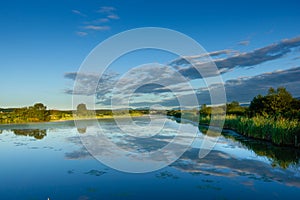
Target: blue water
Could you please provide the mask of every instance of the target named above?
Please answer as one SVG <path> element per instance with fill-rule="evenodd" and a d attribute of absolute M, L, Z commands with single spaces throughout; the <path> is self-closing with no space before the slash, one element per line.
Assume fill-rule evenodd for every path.
<path fill-rule="evenodd" d="M 20 199 L 33 200 L 37 199 L 46 200 L 68 199 L 73 200 L 110 199 L 255 199 L 300 199 L 300 166 L 298 162 L 298 151 L 291 149 L 275 149 L 269 144 L 259 144 L 262 149 L 257 149 L 255 142 L 241 139 L 233 133 L 228 135 L 221 136 L 213 150 L 205 157 L 201 159 L 198 157 L 199 149 L 199 140 L 195 140 L 189 149 L 174 163 L 157 171 L 146 173 L 136 174 L 121 172 L 106 166 L 90 155 L 82 144 L 79 136 L 87 131 L 92 125 L 87 122 L 87 126 L 77 129 L 73 122 L 59 122 L 55 123 L 45 123 L 26 125 L 0 125 L 0 146 L 1 155 L 0 172 L 0 199 Z M 151 144 L 151 139 L 147 140 L 127 141 L 127 136 L 118 134 L 118 129 L 112 120 L 102 120 L 101 123 L 105 130 L 111 130 L 111 137 L 115 136 L 122 145 L 136 146 L 149 150 L 154 147 L 160 148 L 159 140 L 152 140 L 156 143 Z M 277 156 L 290 151 L 296 155 L 286 160 Z M 167 123 L 171 126 L 178 126 L 177 122 L 169 119 Z M 139 119 L 139 123 L 142 123 L 148 119 Z M 199 137 L 204 136 L 199 131 Z"/>

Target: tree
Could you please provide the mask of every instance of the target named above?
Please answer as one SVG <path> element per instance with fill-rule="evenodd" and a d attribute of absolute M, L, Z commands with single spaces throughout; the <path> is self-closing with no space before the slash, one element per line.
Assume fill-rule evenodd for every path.
<path fill-rule="evenodd" d="M 293 98 L 291 94 L 284 88 L 280 86 L 274 94 L 269 94 L 269 96 L 270 100 L 269 100 L 271 108 L 270 111 L 274 113 L 275 115 L 279 113 L 284 114 L 282 113 L 288 112 L 291 108 L 291 104 L 293 100 Z"/>
<path fill-rule="evenodd" d="M 239 115 L 241 116 L 245 114 L 246 110 L 246 108 L 241 106 L 240 106 L 239 102 L 235 101 L 231 101 L 233 102 L 226 104 L 226 113 L 229 114 Z"/>
<path fill-rule="evenodd" d="M 251 115 L 256 115 L 271 116 L 276 117 L 285 115 L 293 109 L 292 107 L 292 103 L 294 102 L 292 95 L 284 88 L 283 87 L 279 87 L 276 91 L 274 88 L 270 88 L 267 95 L 265 96 L 259 95 L 255 97 L 254 98 L 251 102 L 249 108 Z"/>
<path fill-rule="evenodd" d="M 41 103 L 37 103 L 32 106 L 20 108 L 12 109 L 10 111 L 0 115 L 0 123 L 17 123 L 32 122 L 36 122 L 49 121 L 50 119 L 50 111 L 46 109 L 48 108 Z"/>
<path fill-rule="evenodd" d="M 87 109 L 86 104 L 80 103 L 82 104 L 78 104 L 77 109 L 77 115 L 80 116 L 86 116 L 88 114 L 88 110 Z"/>
<path fill-rule="evenodd" d="M 200 116 L 207 116 L 211 115 L 212 111 L 212 108 L 207 106 L 208 105 L 204 104 L 201 106 L 200 112 L 199 110 Z"/>
<path fill-rule="evenodd" d="M 45 111 L 47 107 L 45 106 L 41 103 L 37 103 L 36 104 L 35 103 L 33 107 L 35 110 L 44 111 Z"/>
<path fill-rule="evenodd" d="M 47 111 L 47 107 L 45 106 L 41 103 L 38 103 L 34 104 L 34 106 L 29 108 L 30 114 L 31 112 L 33 117 L 38 119 L 38 121 L 49 121 L 50 119 L 50 111 Z"/>
<path fill-rule="evenodd" d="M 12 132 L 16 135 L 20 135 L 34 137 L 36 139 L 43 139 L 47 134 L 47 130 L 45 129 L 12 129 Z"/>
<path fill-rule="evenodd" d="M 253 99 L 250 104 L 249 109 L 250 113 L 252 116 L 257 115 L 264 115 L 265 111 L 265 104 L 266 98 L 259 94 L 255 97 Z"/>

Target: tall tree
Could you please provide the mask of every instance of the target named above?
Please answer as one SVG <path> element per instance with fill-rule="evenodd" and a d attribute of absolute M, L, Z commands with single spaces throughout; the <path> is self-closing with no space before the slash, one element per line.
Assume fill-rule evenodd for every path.
<path fill-rule="evenodd" d="M 273 117 L 276 117 L 282 115 L 284 115 L 292 110 L 292 104 L 294 100 L 292 96 L 285 88 L 281 87 L 280 87 L 275 90 L 274 88 L 270 88 L 267 95 L 265 96 L 259 95 L 255 97 L 254 98 L 251 102 L 249 108 L 250 111 L 252 115 L 275 116 Z"/>
<path fill-rule="evenodd" d="M 49 121 L 50 119 L 50 113 L 51 112 L 47 111 L 47 107 L 45 106 L 41 103 L 37 103 L 32 107 L 30 107 L 31 112 L 32 110 L 32 114 L 36 119 L 37 117 L 38 121 Z"/>
<path fill-rule="evenodd" d="M 86 104 L 80 103 L 82 104 L 78 104 L 77 107 L 77 115 L 80 116 L 86 116 L 88 114 L 88 110 L 87 109 Z"/>

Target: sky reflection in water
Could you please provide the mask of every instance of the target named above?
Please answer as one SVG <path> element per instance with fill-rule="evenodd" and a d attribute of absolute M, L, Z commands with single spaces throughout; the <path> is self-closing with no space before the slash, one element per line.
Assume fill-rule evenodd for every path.
<path fill-rule="evenodd" d="M 280 199 L 284 198 L 297 199 L 300 194 L 300 179 L 299 152 L 292 149 L 281 149 L 266 143 L 259 143 L 242 137 L 233 133 L 226 133 L 220 137 L 218 144 L 205 158 L 199 159 L 199 148 L 203 135 L 199 132 L 199 136 L 181 158 L 169 166 L 154 172 L 142 174 L 132 174 L 120 172 L 105 166 L 91 156 L 82 144 L 78 134 L 85 134 L 94 124 L 86 120 L 79 129 L 75 127 L 73 122 L 45 123 L 37 124 L 0 126 L 0 146 L 1 150 L 0 191 L 1 199 L 51 199 L 171 199 L 193 199 L 197 198 L 212 199 L 239 199 L 268 198 Z M 166 131 L 149 139 L 128 137 L 120 132 L 112 120 L 102 120 L 101 124 L 114 142 L 123 148 L 134 149 L 138 151 L 153 151 L 166 145 L 175 135 L 171 132 Z M 168 120 L 169 125 L 177 127 L 176 121 Z M 146 123 L 147 119 L 140 118 L 138 123 Z"/>

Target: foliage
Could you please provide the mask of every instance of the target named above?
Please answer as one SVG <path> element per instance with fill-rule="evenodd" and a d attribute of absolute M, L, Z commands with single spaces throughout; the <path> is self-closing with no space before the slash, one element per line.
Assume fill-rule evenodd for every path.
<path fill-rule="evenodd" d="M 230 102 L 232 103 L 226 104 L 226 113 L 229 114 L 233 115 L 242 116 L 246 114 L 247 110 L 247 108 L 245 107 L 240 106 L 239 102 L 235 101 Z"/>
<path fill-rule="evenodd" d="M 205 104 L 204 103 L 201 107 L 200 112 L 199 110 L 200 116 L 207 116 L 211 115 L 212 111 L 211 107 L 209 107 Z"/>
<path fill-rule="evenodd" d="M 12 129 L 13 133 L 16 135 L 20 135 L 34 137 L 36 139 L 43 139 L 47 134 L 47 130 L 43 129 L 42 130 L 40 129 Z"/>
<path fill-rule="evenodd" d="M 179 110 L 168 110 L 167 113 L 168 116 L 173 116 L 177 118 L 181 118 L 181 111 Z"/>
<path fill-rule="evenodd" d="M 292 96 L 285 88 L 278 88 L 276 89 L 270 88 L 266 96 L 259 95 L 253 98 L 249 107 L 249 108 L 241 106 L 236 101 L 226 104 L 226 115 L 224 127 L 227 128 L 232 129 L 243 135 L 250 137 L 269 141 L 277 145 L 282 145 L 299 147 L 300 133 L 300 126 L 299 122 L 300 118 L 300 101 Z M 204 104 L 199 111 L 200 116 L 199 119 L 199 124 L 211 125 L 212 117 L 215 124 L 218 124 L 218 121 L 222 122 L 223 119 L 222 110 L 225 111 L 224 106 L 212 107 Z M 168 115 L 177 117 L 178 118 L 182 117 L 182 113 L 179 111 L 169 111 Z"/>
<path fill-rule="evenodd" d="M 222 134 L 224 137 L 229 138 L 235 141 L 238 141 L 249 149 L 254 151 L 257 155 L 264 156 L 265 156 L 270 159 L 271 163 L 272 161 L 272 166 L 279 166 L 283 168 L 287 168 L 290 164 L 294 165 L 298 163 L 299 163 L 300 155 L 300 150 L 296 150 L 292 148 L 285 148 L 272 145 L 269 143 L 264 141 L 254 140 L 229 131 L 224 131 Z"/>
<path fill-rule="evenodd" d="M 226 111 L 227 114 L 234 114 L 240 116 L 245 115 L 247 108 L 240 106 L 238 102 L 237 101 L 233 101 L 233 102 L 226 104 L 226 106 L 218 106 L 212 107 L 208 106 L 205 104 L 202 105 L 200 111 L 199 110 L 200 116 L 205 116 L 203 117 L 210 116 L 213 112 L 213 114 L 218 115 L 222 115 Z"/>
<path fill-rule="evenodd" d="M 50 119 L 50 113 L 42 103 L 37 103 L 32 106 L 28 107 L 12 109 L 14 110 L 10 112 L 5 112 L 0 113 L 0 123 L 19 123 L 34 122 L 38 122 L 49 121 Z"/>
<path fill-rule="evenodd" d="M 295 118 L 294 114 L 299 113 L 300 109 L 300 103 L 298 99 L 293 98 L 291 94 L 284 88 L 283 87 L 279 87 L 276 91 L 274 88 L 270 88 L 267 95 L 264 96 L 260 95 L 254 97 L 250 104 L 249 108 L 249 112 L 250 116 L 258 116 L 256 115 L 268 117 L 270 116 L 274 118 L 280 117 L 291 118 Z"/>
<path fill-rule="evenodd" d="M 266 140 L 270 141 L 277 145 L 285 145 L 294 146 L 296 141 L 295 142 L 295 138 L 300 137 L 300 126 L 298 120 L 294 119 L 295 120 L 288 120 L 284 118 L 268 118 L 261 116 L 257 116 L 252 118 L 244 117 L 239 117 L 232 115 L 226 116 L 226 118 L 224 127 L 232 129 L 243 135 L 254 138 Z"/>
<path fill-rule="evenodd" d="M 82 104 L 78 104 L 77 107 L 77 113 L 76 111 L 77 116 L 87 116 L 88 115 L 88 111 L 86 105 L 87 104 L 80 103 Z"/>

